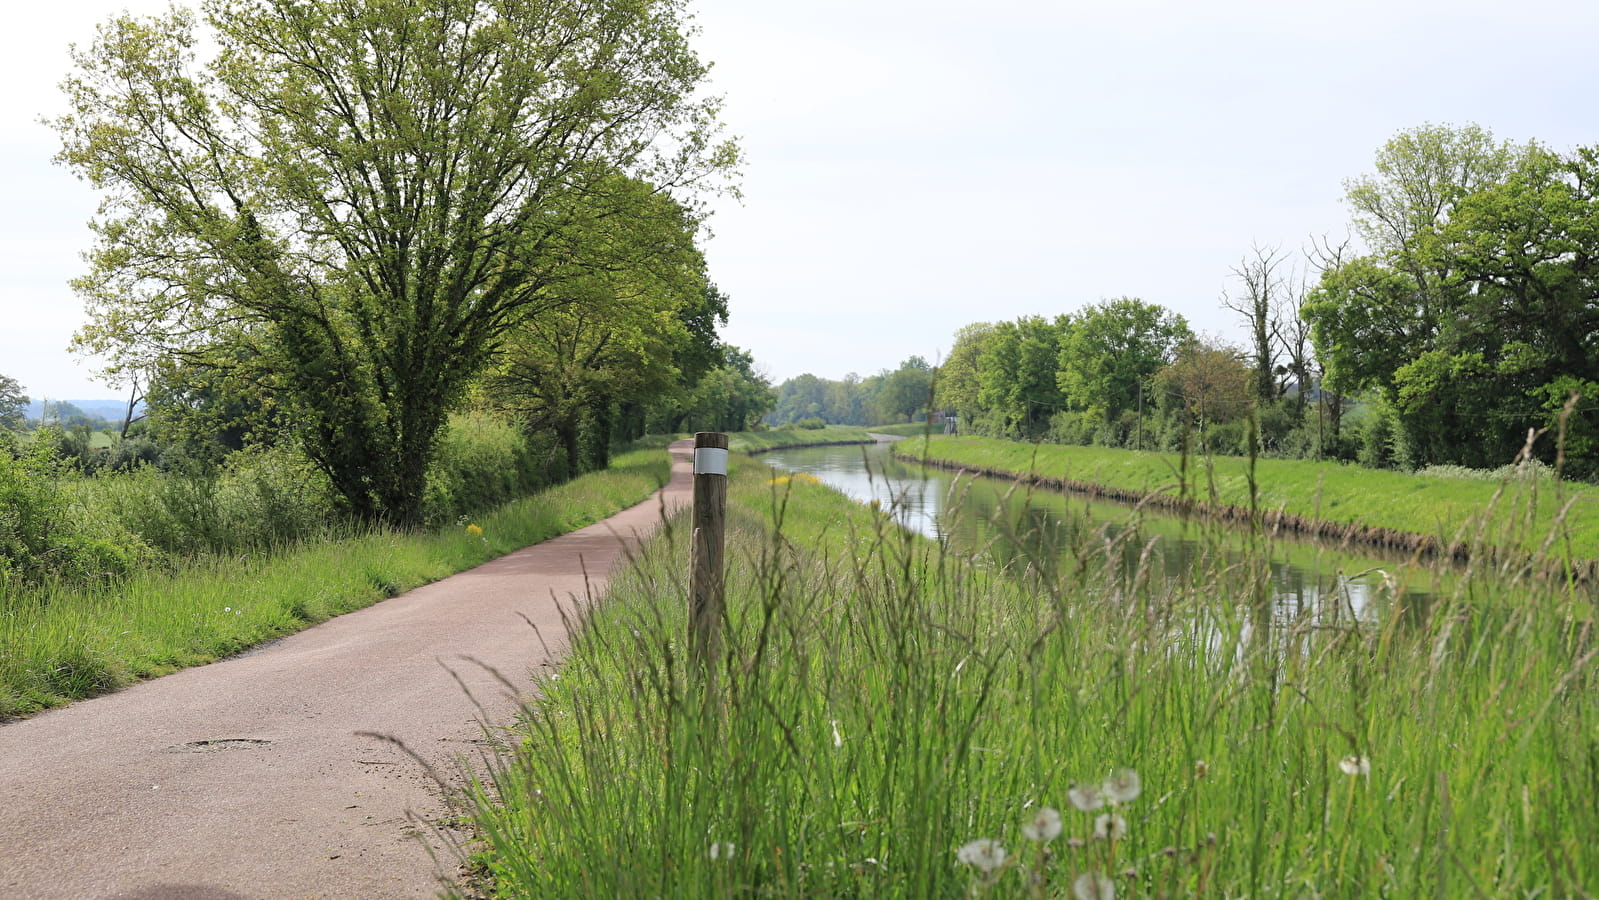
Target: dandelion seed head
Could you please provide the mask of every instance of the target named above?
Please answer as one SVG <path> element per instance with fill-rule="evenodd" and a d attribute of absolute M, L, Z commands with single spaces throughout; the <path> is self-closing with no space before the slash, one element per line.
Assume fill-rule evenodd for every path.
<path fill-rule="evenodd" d="M 1094 833 L 1095 838 L 1114 841 L 1124 839 L 1126 836 L 1128 827 L 1125 818 L 1115 813 L 1104 813 L 1095 818 Z"/>
<path fill-rule="evenodd" d="M 1110 877 L 1096 871 L 1086 871 L 1077 876 L 1073 883 L 1073 893 L 1077 900 L 1114 900 L 1115 894 L 1115 886 L 1113 881 Z"/>
<path fill-rule="evenodd" d="M 1141 792 L 1141 779 L 1133 769 L 1125 768 L 1114 771 L 1105 781 L 1102 787 L 1102 792 L 1111 803 L 1121 804 L 1130 802 L 1138 797 Z"/>
<path fill-rule="evenodd" d="M 1073 806 L 1080 811 L 1089 812 L 1102 808 L 1105 804 L 1105 796 L 1098 787 L 1084 785 L 1078 785 L 1069 789 L 1068 797 Z"/>
<path fill-rule="evenodd" d="M 1344 757 L 1339 763 L 1340 770 L 1346 774 L 1353 776 L 1370 775 L 1370 761 L 1367 757 L 1353 755 Z"/>
<path fill-rule="evenodd" d="M 996 839 L 981 838 L 969 842 L 957 850 L 957 858 L 960 862 L 974 866 L 987 873 L 1004 864 L 1007 855 L 1005 849 Z"/>
<path fill-rule="evenodd" d="M 1048 842 L 1059 836 L 1063 828 L 1061 816 L 1056 809 L 1049 807 L 1041 807 L 1022 825 L 1022 833 L 1030 840 L 1037 842 Z"/>

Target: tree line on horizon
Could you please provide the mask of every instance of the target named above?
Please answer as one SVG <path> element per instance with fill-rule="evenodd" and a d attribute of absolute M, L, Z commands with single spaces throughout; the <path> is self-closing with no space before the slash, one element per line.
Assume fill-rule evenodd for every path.
<path fill-rule="evenodd" d="M 1050 318 L 1038 315 L 963 326 L 944 362 L 835 382 L 804 374 L 778 386 L 773 425 L 811 417 L 828 422 L 855 423 L 863 407 L 880 415 L 901 410 L 875 404 L 876 391 L 908 369 L 927 370 L 921 409 L 956 418 L 962 431 L 1011 439 L 1172 450 L 1187 446 L 1209 452 L 1346 460 L 1377 467 L 1457 466 L 1480 469 L 1510 464 L 1535 435 L 1533 457 L 1583 479 L 1599 470 L 1599 148 L 1557 153 L 1538 144 L 1497 141 L 1485 128 L 1426 125 L 1399 132 L 1376 153 L 1375 171 L 1344 182 L 1353 235 L 1340 243 L 1316 239 L 1298 263 L 1279 248 L 1255 246 L 1234 268 L 1221 304 L 1238 315 L 1248 337 L 1243 346 L 1193 332 L 1180 314 L 1134 297 L 1108 300 Z"/>

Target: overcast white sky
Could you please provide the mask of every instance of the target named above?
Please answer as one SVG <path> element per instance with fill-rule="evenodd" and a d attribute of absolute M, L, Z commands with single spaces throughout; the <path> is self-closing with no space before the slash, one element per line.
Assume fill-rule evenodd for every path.
<path fill-rule="evenodd" d="M 1199 329 L 1241 339 L 1242 328 L 1218 303 L 1232 267 L 1256 243 L 1299 249 L 1313 235 L 1346 233 L 1341 180 L 1371 170 L 1374 152 L 1398 130 L 1427 123 L 1481 124 L 1503 139 L 1540 141 L 1559 150 L 1598 142 L 1599 4 L 1588 0 L 1358 0 L 1311 4 L 1281 0 L 1056 0 L 805 0 L 698 0 L 699 46 L 726 101 L 729 132 L 741 136 L 748 160 L 742 205 L 718 202 L 708 249 L 712 276 L 733 301 L 726 339 L 750 351 L 775 382 L 806 372 L 829 378 L 895 367 L 913 353 L 936 361 L 965 324 L 1063 312 L 1127 294 L 1172 307 Z M 36 119 L 58 110 L 68 42 L 91 40 L 95 23 L 120 10 L 165 10 L 165 0 L 59 0 L 10 9 L 0 40 L 0 163 L 9 213 L 0 218 L 0 372 L 18 379 L 32 396 L 77 399 L 117 396 L 65 349 L 83 314 L 66 281 L 80 271 L 95 197 L 51 161 L 56 137 Z"/>

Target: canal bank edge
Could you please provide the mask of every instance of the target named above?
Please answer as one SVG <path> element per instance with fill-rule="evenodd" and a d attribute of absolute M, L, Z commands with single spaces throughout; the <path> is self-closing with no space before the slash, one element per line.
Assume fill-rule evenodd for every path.
<path fill-rule="evenodd" d="M 924 445 L 920 454 L 902 451 L 900 444 L 890 451 L 899 460 L 948 471 L 1008 480 L 1135 506 L 1147 505 L 1180 514 L 1233 524 L 1250 524 L 1303 536 L 1335 541 L 1346 547 L 1362 546 L 1466 563 L 1474 559 L 1499 564 L 1508 562 L 1524 566 L 1544 576 L 1573 577 L 1586 581 L 1599 577 L 1599 559 L 1538 559 L 1532 554 L 1487 544 L 1474 547 L 1467 541 L 1444 542 L 1431 535 L 1352 522 L 1341 522 L 1288 512 L 1282 509 L 1255 509 L 1235 504 L 1210 503 L 1190 497 L 1173 496 L 1165 490 L 1142 491 L 1074 479 L 943 459 L 931 455 L 932 448 Z"/>

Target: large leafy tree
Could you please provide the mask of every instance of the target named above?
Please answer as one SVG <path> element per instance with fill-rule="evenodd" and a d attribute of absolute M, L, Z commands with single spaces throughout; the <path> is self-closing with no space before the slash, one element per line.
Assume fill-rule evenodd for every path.
<path fill-rule="evenodd" d="M 775 405 L 776 399 L 768 378 L 758 370 L 749 352 L 724 344 L 722 363 L 706 372 L 694 389 L 682 417 L 682 422 L 686 430 L 735 432 L 747 430 Z"/>
<path fill-rule="evenodd" d="M 1051 417 L 1064 408 L 1065 401 L 1060 389 L 1057 375 L 1062 336 L 1072 327 L 1071 319 L 1063 314 L 1050 321 L 1039 316 L 1025 316 L 1016 320 L 997 323 L 985 339 L 978 364 L 979 402 L 988 412 L 986 428 L 1001 436 L 1030 440 L 1041 438 L 1047 432 Z"/>
<path fill-rule="evenodd" d="M 1060 342 L 1058 381 L 1062 393 L 1073 408 L 1081 411 L 1090 419 L 1100 424 L 1137 405 L 1143 383 L 1176 358 L 1179 348 L 1194 338 L 1185 318 L 1161 306 L 1127 296 L 1086 307 L 1074 316 L 1071 327 L 1064 331 Z"/>
<path fill-rule="evenodd" d="M 1407 362 L 1436 347 L 1439 332 L 1458 318 L 1470 292 L 1460 273 L 1458 255 L 1443 232 L 1461 203 L 1474 193 L 1504 181 L 1525 160 L 1531 149 L 1497 141 L 1484 128 L 1427 125 L 1401 132 L 1385 144 L 1376 157 L 1375 172 L 1345 182 L 1355 232 L 1366 244 L 1369 255 L 1352 257 L 1328 268 L 1302 312 L 1313 325 L 1314 342 L 1326 363 L 1328 386 L 1345 394 L 1379 388 L 1391 399 L 1398 393 L 1393 374 Z"/>
<path fill-rule="evenodd" d="M 879 421 L 884 423 L 913 421 L 917 413 L 927 412 L 932 401 L 933 381 L 933 369 L 922 356 L 910 356 L 895 370 L 883 371 L 872 400 Z"/>
<path fill-rule="evenodd" d="M 497 405 L 517 416 L 529 430 L 552 430 L 566 455 L 569 472 L 581 468 L 579 432 L 586 426 L 601 457 L 612 436 L 604 426 L 612 408 L 624 400 L 642 404 L 671 389 L 684 375 L 680 363 L 693 369 L 695 378 L 709 367 L 701 359 L 705 336 L 694 327 L 706 313 L 726 315 L 725 299 L 708 284 L 703 258 L 694 243 L 696 223 L 681 206 L 641 182 L 623 180 L 615 188 L 635 193 L 628 216 L 602 215 L 568 228 L 583 230 L 561 280 L 549 283 L 546 295 L 565 301 L 538 315 L 524 318 L 506 335 L 484 386 Z"/>
<path fill-rule="evenodd" d="M 24 394 L 22 385 L 14 378 L 0 374 L 0 430 L 20 430 L 26 422 L 26 413 L 30 398 Z"/>
<path fill-rule="evenodd" d="M 772 414 L 773 424 L 787 424 L 810 418 L 832 419 L 838 421 L 829 409 L 828 398 L 829 382 L 810 373 L 804 373 L 782 383 L 776 390 L 776 404 Z"/>
<path fill-rule="evenodd" d="M 1350 184 L 1357 228 L 1375 252 L 1330 266 L 1305 308 L 1331 386 L 1344 391 L 1377 388 L 1396 419 L 1398 458 L 1409 465 L 1440 463 L 1491 466 L 1509 461 L 1524 444 L 1529 429 L 1557 426 L 1571 392 L 1593 397 L 1599 360 L 1599 225 L 1599 166 L 1591 149 L 1562 156 L 1535 145 L 1497 144 L 1482 130 L 1425 128 L 1402 134 L 1379 154 L 1379 179 L 1369 176 Z M 1578 404 L 1575 418 L 1567 421 L 1574 468 L 1586 473 L 1595 465 L 1587 455 L 1595 425 L 1591 406 Z"/>
<path fill-rule="evenodd" d="M 577 301 L 567 290 L 587 230 L 572 223 L 631 213 L 637 196 L 618 187 L 618 173 L 667 191 L 683 191 L 736 164 L 736 150 L 715 140 L 715 100 L 697 99 L 706 69 L 688 48 L 681 0 L 209 0 L 204 33 L 188 11 L 151 19 L 117 18 L 102 26 L 94 44 L 74 53 L 78 71 L 63 84 L 73 111 L 55 122 L 65 145 L 59 158 L 105 192 L 88 273 L 76 283 L 94 320 L 79 337 L 84 348 L 110 355 L 114 372 L 142 369 L 167 356 L 224 360 L 249 343 L 260 377 L 271 382 L 300 428 L 307 449 L 359 517 L 405 524 L 419 521 L 425 474 L 448 409 L 512 327 Z M 207 61 L 196 58 L 201 46 L 217 50 Z"/>
<path fill-rule="evenodd" d="M 1155 374 L 1154 383 L 1161 392 L 1163 404 L 1177 412 L 1179 424 L 1185 429 L 1197 429 L 1200 449 L 1208 449 L 1206 434 L 1210 426 L 1237 420 L 1247 415 L 1255 400 L 1254 372 L 1244 361 L 1246 354 L 1226 345 L 1191 338 L 1178 352 L 1174 361 Z"/>
<path fill-rule="evenodd" d="M 972 430 L 981 414 L 979 399 L 981 384 L 979 366 L 987 338 L 994 326 L 986 321 L 965 326 L 958 330 L 948 356 L 938 368 L 935 388 L 937 405 L 954 412 L 962 422 L 962 430 Z"/>

